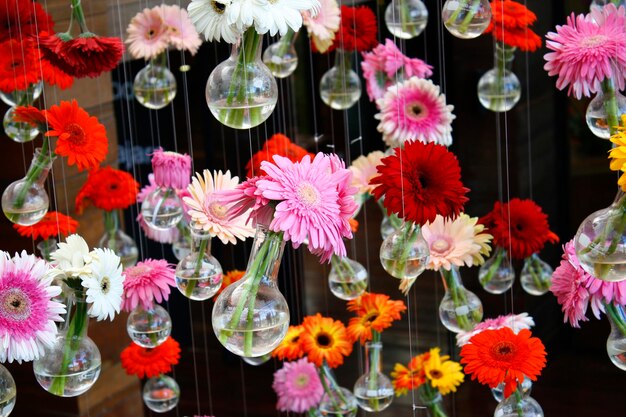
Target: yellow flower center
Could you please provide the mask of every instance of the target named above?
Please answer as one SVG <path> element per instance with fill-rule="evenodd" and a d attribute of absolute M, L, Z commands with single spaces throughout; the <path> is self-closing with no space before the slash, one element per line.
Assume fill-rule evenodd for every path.
<path fill-rule="evenodd" d="M 307 386 L 309 382 L 310 379 L 308 375 L 304 374 L 299 374 L 301 375 L 297 375 L 294 381 L 295 386 L 299 388 L 303 388 Z"/>
<path fill-rule="evenodd" d="M 209 210 L 210 214 L 216 218 L 221 219 L 223 219 L 226 215 L 228 210 L 227 207 L 217 202 L 211 202 L 209 206 Z"/>

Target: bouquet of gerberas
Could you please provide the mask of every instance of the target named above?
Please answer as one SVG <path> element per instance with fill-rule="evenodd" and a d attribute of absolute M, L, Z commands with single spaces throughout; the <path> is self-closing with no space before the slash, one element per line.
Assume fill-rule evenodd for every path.
<path fill-rule="evenodd" d="M 56 211 L 52 211 L 47 213 L 38 223 L 30 226 L 23 226 L 15 223 L 13 227 L 21 236 L 33 238 L 33 240 L 42 239 L 37 245 L 42 257 L 49 262 L 51 261 L 50 254 L 56 247 L 57 242 L 55 237 L 67 236 L 75 233 L 78 227 L 78 222 L 71 217 Z"/>
<path fill-rule="evenodd" d="M 417 390 L 420 403 L 427 408 L 431 417 L 447 417 L 442 401 L 442 396 L 456 391 L 457 387 L 465 380 L 460 364 L 451 360 L 448 355 L 440 355 L 440 348 L 433 348 L 428 351 L 412 358 L 406 366 L 397 362 L 391 375 L 393 386 L 397 396 L 406 395 L 409 391 Z"/>

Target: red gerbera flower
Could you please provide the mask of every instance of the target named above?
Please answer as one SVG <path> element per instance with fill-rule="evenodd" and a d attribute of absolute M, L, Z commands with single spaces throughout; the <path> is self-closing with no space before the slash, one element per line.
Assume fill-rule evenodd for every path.
<path fill-rule="evenodd" d="M 77 194 L 75 202 L 77 214 L 81 214 L 89 201 L 96 207 L 103 210 L 110 211 L 118 209 L 125 209 L 136 202 L 136 197 L 139 190 L 139 185 L 129 173 L 109 167 L 105 167 L 90 172 L 87 180 Z"/>
<path fill-rule="evenodd" d="M 43 240 L 58 236 L 58 235 L 67 236 L 76 232 L 78 225 L 78 221 L 69 216 L 56 211 L 50 211 L 37 223 L 30 226 L 22 226 L 17 224 L 13 224 L 14 229 L 22 236 L 31 238 L 35 240 L 39 238 Z"/>
<path fill-rule="evenodd" d="M 149 378 L 170 372 L 172 370 L 172 366 L 178 364 L 181 350 L 178 342 L 170 337 L 161 344 L 154 348 L 144 348 L 138 345 L 133 342 L 123 350 L 120 356 L 122 366 L 128 375 L 136 375 L 140 378 Z"/>
<path fill-rule="evenodd" d="M 41 66 L 42 78 L 48 84 L 52 86 L 56 86 L 61 89 L 65 89 L 69 88 L 73 85 L 74 79 L 73 77 L 66 73 L 46 59 L 40 59 Z"/>
<path fill-rule="evenodd" d="M 487 33 L 492 32 L 495 39 L 511 47 L 516 47 L 523 51 L 528 51 L 533 52 L 541 46 L 542 42 L 539 36 L 528 27 L 536 21 L 536 15 L 522 4 L 512 0 L 495 0 L 491 2 L 492 14 L 492 18 L 489 26 L 485 32 Z"/>
<path fill-rule="evenodd" d="M 540 48 L 542 44 L 541 38 L 529 28 L 513 29 L 501 29 L 503 28 L 496 25 L 492 33 L 495 39 L 509 46 L 518 48 L 522 51 L 526 51 L 533 52 Z"/>
<path fill-rule="evenodd" d="M 345 5 L 341 7 L 341 23 L 333 44 L 329 49 L 329 52 L 337 48 L 341 48 L 347 51 L 354 51 L 355 49 L 360 52 L 368 51 L 374 48 L 378 44 L 377 33 L 377 26 L 376 17 L 373 11 L 369 8 L 365 6 L 350 7 Z"/>
<path fill-rule="evenodd" d="M 6 93 L 10 93 L 17 90 L 24 90 L 31 84 L 39 82 L 40 78 L 40 74 L 37 56 L 34 49 L 31 47 L 30 42 L 20 42 L 14 39 L 10 39 L 0 43 L 0 90 Z"/>
<path fill-rule="evenodd" d="M 461 171 L 457 158 L 445 146 L 432 143 L 425 144 L 419 141 L 410 141 L 405 143 L 404 148 L 394 148 L 394 155 L 383 158 L 377 168 L 379 174 L 369 182 L 377 186 L 373 189 L 373 194 L 378 201 L 384 196 L 383 203 L 389 214 L 394 213 L 407 220 L 421 225 L 434 221 L 438 214 L 446 218 L 452 218 L 460 213 L 464 204 L 468 199 L 465 195 L 469 190 L 462 185 L 461 178 Z"/>
<path fill-rule="evenodd" d="M 76 165 L 79 170 L 96 168 L 106 157 L 108 150 L 108 141 L 105 128 L 95 116 L 91 116 L 77 104 L 76 99 L 70 102 L 62 100 L 59 106 L 55 105 L 45 112 L 50 129 L 44 135 L 49 136 L 58 136 L 55 153 L 62 156 L 68 156 L 68 165 Z"/>
<path fill-rule="evenodd" d="M 43 31 L 50 31 L 55 26 L 51 16 L 47 14 L 39 2 L 31 0 L 0 0 L 0 41 L 4 41 L 10 38 L 19 39 L 24 39 L 31 35 L 36 35 Z"/>
<path fill-rule="evenodd" d="M 496 202 L 492 211 L 478 221 L 485 225 L 489 233 L 493 235 L 493 240 L 495 244 L 508 250 L 511 257 L 515 259 L 524 259 L 542 250 L 546 242 L 558 243 L 559 239 L 557 235 L 550 231 L 547 216 L 534 201 L 515 198 L 508 203 Z"/>
<path fill-rule="evenodd" d="M 254 154 L 246 166 L 247 173 L 247 177 L 251 178 L 254 176 L 264 175 L 261 169 L 261 162 L 266 161 L 273 162 L 272 158 L 275 154 L 289 158 L 293 162 L 300 162 L 305 155 L 309 155 L 314 158 L 314 154 L 310 153 L 305 149 L 295 144 L 286 136 L 278 132 L 268 139 L 263 146 L 263 148 Z"/>
<path fill-rule="evenodd" d="M 15 108 L 14 113 L 14 121 L 19 122 L 28 123 L 35 127 L 43 128 L 45 131 L 46 121 L 46 117 L 45 112 L 33 106 L 20 106 Z"/>

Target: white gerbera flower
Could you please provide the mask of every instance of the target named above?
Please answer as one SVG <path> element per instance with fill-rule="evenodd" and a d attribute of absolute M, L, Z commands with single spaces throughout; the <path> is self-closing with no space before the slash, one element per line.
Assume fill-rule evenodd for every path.
<path fill-rule="evenodd" d="M 229 22 L 234 23 L 240 30 L 244 30 L 244 26 L 251 26 L 250 15 L 252 17 L 256 31 L 260 34 L 269 33 L 272 37 L 278 33 L 283 37 L 290 27 L 295 33 L 301 28 L 303 21 L 301 13 L 307 11 L 314 15 L 319 11 L 320 5 L 319 0 L 240 0 L 232 3 L 234 7 L 229 11 Z"/>
<path fill-rule="evenodd" d="M 89 275 L 91 271 L 88 264 L 89 258 L 89 248 L 85 240 L 79 234 L 74 234 L 67 237 L 65 242 L 58 243 L 58 249 L 51 253 L 51 257 L 56 267 L 55 270 L 51 271 L 51 275 L 57 275 L 62 272 L 68 277 L 81 277 Z"/>
<path fill-rule="evenodd" d="M 92 273 L 88 276 L 82 278 L 82 284 L 86 291 L 86 300 L 91 306 L 88 313 L 99 321 L 109 318 L 112 320 L 116 314 L 120 312 L 122 301 L 124 277 L 122 271 L 121 260 L 112 250 L 96 248 L 91 253 L 92 260 L 90 264 Z"/>
<path fill-rule="evenodd" d="M 228 21 L 232 4 L 230 0 L 192 0 L 187 8 L 189 13 L 190 18 L 199 33 L 202 33 L 207 41 L 218 41 L 223 40 L 231 44 L 237 41 L 241 33 L 237 28 Z"/>

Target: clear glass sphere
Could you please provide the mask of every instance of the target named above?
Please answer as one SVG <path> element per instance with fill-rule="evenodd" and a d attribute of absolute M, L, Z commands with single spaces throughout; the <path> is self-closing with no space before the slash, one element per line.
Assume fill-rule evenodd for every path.
<path fill-rule="evenodd" d="M 378 372 L 373 380 L 370 373 L 363 374 L 356 382 L 353 391 L 358 406 L 362 409 L 369 412 L 378 412 L 383 410 L 390 406 L 393 400 L 394 394 L 393 385 L 387 376 L 382 373 Z"/>
<path fill-rule="evenodd" d="M 0 90 L 0 99 L 10 107 L 14 107 L 22 105 L 32 105 L 32 103 L 40 97 L 43 91 L 43 81 L 39 81 L 39 82 L 35 84 L 31 84 L 28 89 L 24 90 L 17 90 L 9 93 L 5 93 Z"/>
<path fill-rule="evenodd" d="M 293 44 L 285 44 L 279 41 L 268 46 L 263 54 L 263 61 L 275 77 L 280 78 L 285 78 L 291 75 L 297 67 L 298 63 L 298 58 L 297 53 Z"/>
<path fill-rule="evenodd" d="M 496 387 L 491 389 L 492 395 L 497 402 L 501 402 L 504 398 L 504 394 L 505 384 L 501 383 Z M 532 388 L 532 381 L 527 377 L 525 377 L 521 384 L 522 392 L 523 397 L 530 395 Z"/>
<path fill-rule="evenodd" d="M 177 225 L 183 219 L 183 204 L 176 191 L 171 188 L 167 188 L 159 187 L 147 196 L 142 203 L 141 208 L 141 213 L 146 224 L 150 227 L 157 230 L 168 230 Z"/>
<path fill-rule="evenodd" d="M 512 287 L 515 280 L 515 272 L 507 252 L 503 248 L 498 248 L 494 254 L 479 268 L 479 282 L 486 291 L 492 294 L 501 294 L 507 291 Z"/>
<path fill-rule="evenodd" d="M 413 279 L 419 276 L 425 269 L 429 261 L 430 255 L 428 244 L 424 239 L 418 227 L 408 223 L 404 223 L 401 227 L 385 239 L 381 245 L 379 254 L 381 263 L 386 272 L 392 276 L 399 279 Z"/>
<path fill-rule="evenodd" d="M 21 143 L 25 143 L 34 140 L 40 132 L 39 129 L 25 122 L 18 122 L 14 120 L 15 112 L 14 114 L 15 107 L 10 107 L 5 114 L 3 120 L 3 125 L 6 135 L 16 142 Z"/>
<path fill-rule="evenodd" d="M 358 409 L 357 401 L 353 394 L 347 389 L 342 387 L 338 387 L 338 390 L 332 390 L 329 396 L 328 392 L 324 393 L 320 402 L 318 408 L 322 415 L 326 417 L 355 417 L 357 413 Z"/>
<path fill-rule="evenodd" d="M 183 233 L 179 233 L 178 237 L 172 244 L 172 251 L 177 260 L 182 261 L 185 257 L 191 253 L 191 245 L 189 239 Z"/>
<path fill-rule="evenodd" d="M 397 230 L 392 224 L 391 220 L 388 216 L 384 216 L 381 222 L 380 229 L 381 236 L 383 240 L 384 240 L 392 234 Z"/>
<path fill-rule="evenodd" d="M 453 36 L 463 39 L 471 39 L 480 36 L 487 28 L 491 20 L 492 13 L 489 0 L 446 0 L 443 6 L 442 15 L 442 19 L 446 28 Z"/>
<path fill-rule="evenodd" d="M 446 292 L 439 306 L 439 315 L 441 323 L 450 331 L 456 333 L 463 331 L 469 331 L 477 325 L 482 320 L 483 314 L 483 309 L 482 302 L 475 294 L 461 286 L 458 290 L 458 299 L 463 300 L 461 304 L 456 303 L 450 291 Z"/>
<path fill-rule="evenodd" d="M 246 363 L 252 366 L 259 366 L 269 361 L 272 357 L 270 353 L 257 357 L 242 357 L 242 360 Z"/>
<path fill-rule="evenodd" d="M 149 63 L 141 70 L 137 74 L 134 80 L 133 89 L 135 97 L 140 104 L 149 109 L 157 110 L 165 107 L 175 98 L 177 91 L 177 85 L 175 77 L 170 70 L 166 67 Z"/>
<path fill-rule="evenodd" d="M 10 415 L 15 405 L 16 401 L 16 385 L 14 380 L 11 374 L 4 366 L 0 364 L 0 417 L 6 417 Z"/>
<path fill-rule="evenodd" d="M 134 266 L 137 262 L 138 258 L 138 249 L 134 240 L 121 230 L 117 229 L 114 233 L 105 232 L 105 233 L 100 240 L 98 247 L 111 249 L 116 255 L 120 257 L 123 268 Z"/>
<path fill-rule="evenodd" d="M 173 409 L 177 406 L 180 398 L 180 390 L 179 386 L 175 380 L 169 376 L 165 375 L 159 375 L 161 376 L 150 378 L 143 387 L 143 395 L 142 395 L 144 403 L 151 411 L 158 413 L 164 413 Z"/>
<path fill-rule="evenodd" d="M 494 112 L 502 112 L 511 110 L 519 101 L 521 97 L 521 85 L 519 79 L 512 71 L 505 69 L 503 75 L 498 75 L 498 70 L 495 68 L 488 71 L 480 78 L 477 89 L 479 101 L 483 107 Z"/>
<path fill-rule="evenodd" d="M 331 67 L 322 77 L 320 83 L 320 94 L 323 102 L 327 105 L 336 110 L 344 110 L 353 106 L 359 99 L 362 92 L 362 88 L 360 80 L 357 74 L 351 69 L 347 69 L 343 70 L 338 67 Z"/>
<path fill-rule="evenodd" d="M 223 279 L 223 271 L 221 265 L 217 259 L 208 253 L 204 252 L 192 251 L 177 264 L 175 273 L 177 288 L 184 296 L 192 300 L 201 301 L 211 298 L 218 292 L 221 287 Z"/>
<path fill-rule="evenodd" d="M 538 296 L 545 294 L 549 291 L 554 270 L 551 266 L 537 256 L 534 255 L 524 260 L 524 265 L 521 272 L 520 281 L 522 287 L 528 294 Z"/>
<path fill-rule="evenodd" d="M 514 394 L 499 403 L 495 410 L 494 417 L 544 417 L 544 413 L 539 403 L 530 396 L 524 397 L 518 402 Z"/>
<path fill-rule="evenodd" d="M 428 11 L 422 0 L 393 0 L 386 8 L 384 16 L 385 23 L 390 33 L 396 37 L 403 39 L 410 39 L 418 36 L 422 33 L 426 26 L 428 21 Z"/>
<path fill-rule="evenodd" d="M 607 353 L 612 363 L 621 370 L 626 370 L 626 335 L 623 329 L 623 325 L 626 321 L 625 306 L 613 305 L 606 305 L 606 315 L 611 325 L 611 333 L 610 333 L 606 343 L 606 347 Z"/>
<path fill-rule="evenodd" d="M 341 300 L 351 300 L 355 299 L 365 292 L 367 288 L 369 274 L 363 265 L 346 257 L 340 258 L 333 258 L 328 279 L 329 286 L 331 293 Z"/>
<path fill-rule="evenodd" d="M 610 130 L 608 121 L 608 117 L 606 109 L 606 97 L 600 91 L 589 103 L 586 110 L 585 118 L 587 125 L 593 134 L 599 138 L 604 139 L 610 139 Z M 622 114 L 626 114 L 626 98 L 619 91 L 615 91 L 618 110 L 618 122 Z"/>
<path fill-rule="evenodd" d="M 134 343 L 145 348 L 153 348 L 163 343 L 171 335 L 172 322 L 168 311 L 161 306 L 155 303 L 151 309 L 146 310 L 141 305 L 134 309 L 129 315 L 127 321 L 127 331 L 129 336 Z"/>
<path fill-rule="evenodd" d="M 74 397 L 82 394 L 91 388 L 99 377 L 101 369 L 101 356 L 97 346 L 88 336 L 77 338 L 71 342 L 74 349 L 67 349 L 68 342 L 65 333 L 58 335 L 54 345 L 51 349 L 47 349 L 44 356 L 33 362 L 33 369 L 36 380 L 44 389 L 54 395 L 65 397 Z M 61 368 L 64 361 L 68 364 L 66 369 Z"/>
<path fill-rule="evenodd" d="M 11 222 L 24 226 L 29 226 L 37 223 L 45 216 L 49 208 L 49 198 L 47 193 L 43 186 L 37 182 L 30 184 L 23 178 L 10 184 L 3 192 L 1 201 L 4 214 Z"/>

